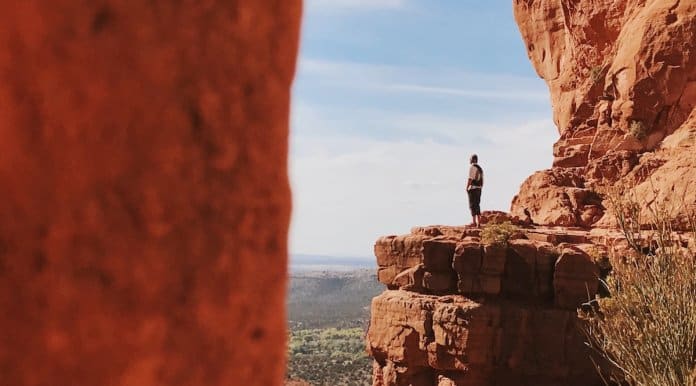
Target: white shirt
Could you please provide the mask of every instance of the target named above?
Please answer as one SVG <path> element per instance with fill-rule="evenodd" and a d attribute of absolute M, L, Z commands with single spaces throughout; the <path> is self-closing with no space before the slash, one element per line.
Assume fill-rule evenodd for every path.
<path fill-rule="evenodd" d="M 471 165 L 469 175 L 469 179 L 473 180 L 472 181 L 472 185 L 471 183 L 470 189 L 481 189 L 481 188 L 483 184 L 483 174 L 482 170 L 480 170 L 477 163 Z M 475 185 L 476 181 L 480 181 L 480 185 Z"/>

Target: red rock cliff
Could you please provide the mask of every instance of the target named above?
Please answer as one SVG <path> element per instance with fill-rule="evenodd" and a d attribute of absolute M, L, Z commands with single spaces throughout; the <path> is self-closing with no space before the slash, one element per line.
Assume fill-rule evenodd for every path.
<path fill-rule="evenodd" d="M 632 180 L 641 196 L 650 201 L 654 196 L 653 187 L 658 188 L 658 200 L 675 193 L 688 204 L 696 203 L 696 159 L 694 146 L 696 138 L 696 0 L 514 0 L 514 11 L 529 57 L 538 73 L 548 84 L 556 123 L 560 136 L 553 149 L 554 159 L 553 168 L 535 173 L 525 181 L 512 203 L 512 213 L 520 216 L 527 207 L 536 223 L 570 226 L 593 226 L 605 215 L 602 200 L 594 191 L 598 185 L 611 184 L 622 178 Z"/>

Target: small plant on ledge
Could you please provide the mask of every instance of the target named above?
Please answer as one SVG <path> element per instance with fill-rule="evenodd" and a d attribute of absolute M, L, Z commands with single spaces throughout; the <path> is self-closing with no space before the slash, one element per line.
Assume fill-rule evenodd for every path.
<path fill-rule="evenodd" d="M 519 232 L 519 228 L 511 223 L 509 220 L 501 223 L 489 223 L 484 226 L 481 232 L 481 242 L 485 245 L 495 245 L 503 247 L 506 247 L 511 236 Z"/>
<path fill-rule="evenodd" d="M 647 135 L 647 131 L 648 131 L 646 126 L 642 121 L 636 120 L 632 120 L 630 123 L 629 128 L 629 132 L 632 136 L 638 140 L 643 140 Z"/>
<path fill-rule="evenodd" d="M 601 78 L 603 74 L 604 67 L 603 65 L 599 65 L 597 66 L 593 66 L 590 71 L 590 76 L 591 78 L 593 83 L 597 83 Z"/>

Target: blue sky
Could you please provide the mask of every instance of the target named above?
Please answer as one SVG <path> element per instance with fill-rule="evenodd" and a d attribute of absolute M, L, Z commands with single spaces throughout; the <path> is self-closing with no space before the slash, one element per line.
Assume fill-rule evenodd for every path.
<path fill-rule="evenodd" d="M 486 178 L 481 208 L 506 210 L 523 179 L 536 170 L 550 167 L 552 146 L 558 135 L 552 122 L 549 97 L 545 83 L 537 77 L 526 55 L 524 46 L 513 19 L 511 1 L 437 0 L 306 0 L 298 71 L 293 91 L 290 169 L 294 206 L 291 234 L 291 253 L 370 257 L 374 240 L 381 235 L 407 233 L 411 226 L 433 224 L 463 224 L 471 222 L 464 190 L 469 154 L 478 153 Z"/>

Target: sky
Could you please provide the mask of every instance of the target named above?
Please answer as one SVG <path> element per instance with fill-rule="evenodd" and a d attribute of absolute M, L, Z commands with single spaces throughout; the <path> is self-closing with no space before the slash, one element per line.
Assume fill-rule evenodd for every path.
<path fill-rule="evenodd" d="M 477 153 L 486 178 L 481 201 L 482 210 L 509 210 L 511 200 L 526 177 L 537 170 L 551 167 L 552 145 L 559 135 L 553 123 L 547 86 L 537 76 L 528 59 L 512 13 L 511 0 L 306 0 L 297 76 L 294 83 L 291 116 L 290 178 L 293 191 L 293 214 L 290 235 L 290 253 L 371 258 L 374 242 L 381 235 L 408 233 L 412 226 L 435 224 L 463 225 L 471 222 L 465 189 L 470 154 Z"/>

